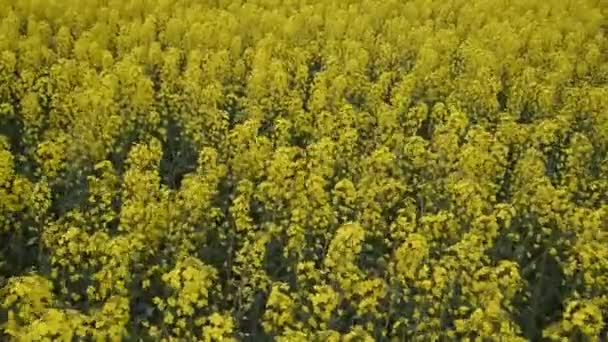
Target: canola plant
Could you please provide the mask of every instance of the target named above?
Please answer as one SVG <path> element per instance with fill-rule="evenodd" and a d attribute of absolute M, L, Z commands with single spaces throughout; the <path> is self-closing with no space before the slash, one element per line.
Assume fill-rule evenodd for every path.
<path fill-rule="evenodd" d="M 0 340 L 18 341 L 596 341 L 608 338 L 608 0 L 0 0 Z"/>

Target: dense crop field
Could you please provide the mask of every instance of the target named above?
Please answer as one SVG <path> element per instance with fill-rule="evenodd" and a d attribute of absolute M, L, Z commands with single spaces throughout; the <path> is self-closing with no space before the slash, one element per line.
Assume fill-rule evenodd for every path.
<path fill-rule="evenodd" d="M 597 341 L 608 340 L 608 0 L 0 0 L 0 341 L 456 341 Z"/>

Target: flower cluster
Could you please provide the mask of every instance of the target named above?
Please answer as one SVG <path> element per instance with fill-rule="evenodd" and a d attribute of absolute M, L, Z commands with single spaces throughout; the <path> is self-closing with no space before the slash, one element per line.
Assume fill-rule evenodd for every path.
<path fill-rule="evenodd" d="M 0 341 L 132 340 L 145 341 L 281 341 L 608 340 L 608 7 L 605 0 L 246 0 L 0 0 Z"/>

